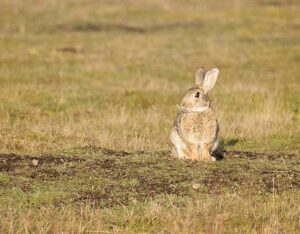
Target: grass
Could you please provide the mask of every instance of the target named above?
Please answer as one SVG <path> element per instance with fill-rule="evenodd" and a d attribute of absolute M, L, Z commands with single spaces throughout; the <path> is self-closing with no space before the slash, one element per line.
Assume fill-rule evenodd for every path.
<path fill-rule="evenodd" d="M 299 91 L 299 3 L 295 1 L 187 1 L 89 1 L 35 1 L 5 0 L 0 3 L 0 179 L 0 233 L 77 233 L 97 231 L 135 233 L 245 233 L 297 233 L 299 229 L 299 159 L 300 140 Z M 213 106 L 220 122 L 222 142 L 227 152 L 224 160 L 213 164 L 195 163 L 175 160 L 169 157 L 169 134 L 183 92 L 193 84 L 195 70 L 202 65 L 207 68 L 218 67 L 221 73 L 217 84 L 211 95 Z M 33 160 L 39 160 L 35 166 Z"/>
<path fill-rule="evenodd" d="M 295 232 L 300 229 L 299 216 L 299 202 L 300 174 L 298 156 L 290 154 L 280 155 L 235 151 L 227 152 L 225 160 L 214 163 L 197 163 L 169 158 L 169 152 L 136 152 L 114 151 L 91 147 L 77 149 L 77 153 L 71 152 L 72 156 L 36 156 L 0 155 L 1 169 L 6 174 L 1 174 L 0 202 L 7 205 L 0 211 L 3 215 L 1 231 L 5 232 L 89 232 L 96 231 L 146 233 L 168 232 L 172 233 L 225 232 L 231 233 L 250 232 Z"/>
<path fill-rule="evenodd" d="M 228 151 L 224 160 L 211 164 L 170 159 L 168 151 L 130 152 L 109 150 L 90 146 L 86 147 L 70 149 L 61 155 L 22 156 L 11 154 L 0 154 L 0 182 L 1 224 L 0 231 L 4 233 L 44 232 L 55 233 L 115 232 L 138 233 L 160 232 L 183 233 L 213 232 L 218 233 L 263 232 L 267 233 L 282 232 L 296 233 L 299 228 L 299 191 L 300 185 L 299 156 L 292 154 L 270 154 L 240 151 Z"/>

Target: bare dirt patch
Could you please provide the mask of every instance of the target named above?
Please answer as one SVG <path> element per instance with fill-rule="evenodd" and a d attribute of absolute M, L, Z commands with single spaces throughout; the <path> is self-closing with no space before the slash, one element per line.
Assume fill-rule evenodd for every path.
<path fill-rule="evenodd" d="M 58 28 L 59 30 L 70 31 L 74 31 L 97 32 L 119 32 L 132 33 L 141 34 L 158 32 L 165 31 L 180 29 L 197 28 L 202 28 L 204 24 L 200 21 L 195 21 L 191 22 L 175 22 L 166 24 L 148 25 L 138 25 L 118 23 L 114 23 L 92 22 L 78 22 L 73 25 L 59 25 Z"/>
<path fill-rule="evenodd" d="M 242 151 L 233 150 L 229 151 L 225 151 L 225 157 L 230 160 L 230 159 L 234 159 L 243 158 L 252 160 L 259 159 L 265 159 L 274 160 L 287 159 L 294 160 L 298 158 L 298 156 L 294 154 L 280 153 L 274 154 L 276 153 L 270 154 L 272 153 L 265 153 L 246 151 Z"/>
<path fill-rule="evenodd" d="M 23 156 L 12 154 L 0 154 L 0 173 L 10 176 L 10 182 L 2 185 L 8 190 L 17 188 L 28 194 L 34 193 L 39 189 L 46 189 L 51 186 L 67 195 L 67 199 L 53 199 L 56 205 L 62 202 L 81 203 L 91 203 L 103 207 L 125 204 L 135 200 L 143 200 L 160 195 L 194 196 L 199 193 L 219 194 L 233 191 L 237 193 L 279 193 L 289 190 L 300 189 L 300 169 L 298 156 L 290 154 L 276 154 L 234 151 L 226 151 L 224 160 L 212 163 L 195 162 L 178 160 L 170 157 L 168 151 L 156 152 L 147 152 L 143 151 L 135 152 L 117 151 L 89 146 L 82 149 L 86 151 L 93 152 L 93 156 L 64 156 L 60 155 L 54 156 L 48 155 L 36 157 L 27 155 Z M 198 183 L 197 190 L 192 186 Z"/>

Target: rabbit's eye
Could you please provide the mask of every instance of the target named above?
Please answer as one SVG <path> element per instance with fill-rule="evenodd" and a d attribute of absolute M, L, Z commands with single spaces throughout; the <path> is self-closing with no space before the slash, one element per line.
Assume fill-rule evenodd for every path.
<path fill-rule="evenodd" d="M 200 92 L 196 92 L 195 97 L 195 98 L 199 98 L 200 96 Z"/>

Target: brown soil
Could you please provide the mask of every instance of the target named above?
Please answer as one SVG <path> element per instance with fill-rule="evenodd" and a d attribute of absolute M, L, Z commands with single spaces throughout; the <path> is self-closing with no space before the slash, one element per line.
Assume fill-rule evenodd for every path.
<path fill-rule="evenodd" d="M 191 196 L 198 193 L 220 194 L 227 191 L 257 193 L 279 193 L 291 189 L 300 189 L 300 163 L 297 155 L 289 154 L 277 154 L 234 151 L 224 151 L 224 160 L 212 163 L 196 162 L 177 160 L 169 156 L 169 152 L 147 152 L 143 151 L 135 152 L 116 151 L 94 147 L 82 148 L 89 152 L 93 152 L 93 156 L 58 156 L 45 155 L 37 157 L 28 155 L 0 154 L 0 173 L 4 173 L 12 178 L 10 182 L 1 185 L 8 189 L 19 188 L 24 192 L 29 193 L 40 187 L 53 184 L 70 195 L 68 202 L 78 203 L 87 202 L 105 207 L 128 203 L 134 200 L 144 200 L 158 195 L 169 194 L 181 196 Z M 193 183 L 200 184 L 199 189 L 193 189 Z M 66 202 L 58 200 L 55 204 Z"/>

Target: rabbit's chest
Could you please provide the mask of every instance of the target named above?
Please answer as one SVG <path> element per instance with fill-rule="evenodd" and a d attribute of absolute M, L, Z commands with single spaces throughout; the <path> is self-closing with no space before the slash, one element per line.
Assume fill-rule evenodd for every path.
<path fill-rule="evenodd" d="M 216 137 L 217 127 L 217 122 L 215 117 L 212 112 L 207 112 L 209 113 L 188 113 L 183 115 L 180 122 L 180 128 L 183 138 L 187 141 L 194 144 L 199 144 L 202 142 L 207 142 L 214 141 L 215 137 Z"/>

